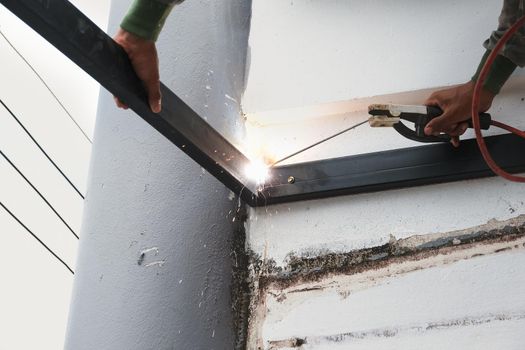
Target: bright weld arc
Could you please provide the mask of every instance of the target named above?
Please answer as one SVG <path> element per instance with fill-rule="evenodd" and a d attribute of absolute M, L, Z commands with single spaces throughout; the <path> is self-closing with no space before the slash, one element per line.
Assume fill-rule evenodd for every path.
<path fill-rule="evenodd" d="M 318 145 L 334 138 L 355 128 L 368 122 L 368 119 L 358 123 L 337 133 L 317 142 L 290 155 L 277 161 L 270 165 L 266 164 L 262 159 L 256 159 L 251 161 L 245 168 L 244 172 L 246 177 L 251 180 L 255 182 L 257 186 L 264 185 L 270 176 L 270 169 L 279 163 L 283 161 L 291 158 L 297 155 Z"/>
<path fill-rule="evenodd" d="M 256 159 L 249 162 L 245 168 L 244 172 L 246 177 L 250 179 L 256 183 L 256 185 L 260 185 L 264 184 L 269 177 L 269 166 L 261 159 Z"/>

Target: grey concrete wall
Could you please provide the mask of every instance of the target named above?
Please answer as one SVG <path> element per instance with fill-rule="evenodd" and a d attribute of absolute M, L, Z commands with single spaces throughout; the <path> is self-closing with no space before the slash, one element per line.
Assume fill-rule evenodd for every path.
<path fill-rule="evenodd" d="M 230 292 L 231 276 L 231 249 L 234 228 L 230 211 L 238 204 L 230 199 L 228 190 L 133 113 L 117 110 L 109 93 L 102 92 L 95 133 L 89 181 L 66 344 L 66 348 L 76 350 L 91 349 L 233 349 L 234 337 Z M 213 1 L 191 0 L 175 9 L 158 44 L 160 55 L 162 80 L 211 123 L 231 139 L 241 134 L 238 100 L 243 88 L 250 9 L 250 2 L 242 0 Z M 126 0 L 115 0 L 112 5 L 109 32 L 114 33 L 130 2 Z"/>

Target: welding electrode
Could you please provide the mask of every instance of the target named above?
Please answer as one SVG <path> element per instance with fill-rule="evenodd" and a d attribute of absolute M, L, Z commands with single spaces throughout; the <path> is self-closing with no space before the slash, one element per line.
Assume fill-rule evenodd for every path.
<path fill-rule="evenodd" d="M 316 146 L 336 137 L 351 130 L 368 122 L 368 119 L 366 120 L 358 123 L 350 127 L 330 136 L 313 144 L 298 151 L 279 160 L 270 165 L 270 169 L 276 165 L 297 155 Z"/>

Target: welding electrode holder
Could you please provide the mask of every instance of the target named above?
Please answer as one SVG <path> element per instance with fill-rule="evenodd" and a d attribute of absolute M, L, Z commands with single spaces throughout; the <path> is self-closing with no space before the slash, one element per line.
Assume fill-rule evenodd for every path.
<path fill-rule="evenodd" d="M 441 134 L 437 136 L 425 134 L 424 130 L 427 124 L 432 120 L 442 115 L 443 111 L 438 106 L 417 106 L 383 105 L 371 105 L 369 108 L 369 114 L 372 115 L 370 122 L 372 126 L 391 126 L 400 134 L 405 137 L 414 141 L 426 143 L 443 142 L 450 142 L 451 137 L 445 134 Z M 481 129 L 486 130 L 490 128 L 492 119 L 490 113 L 479 113 L 480 119 Z M 414 129 L 410 128 L 400 121 L 404 120 L 414 124 Z M 373 118 L 384 118 L 374 125 L 372 122 Z M 469 128 L 473 128 L 472 119 L 468 120 Z"/>

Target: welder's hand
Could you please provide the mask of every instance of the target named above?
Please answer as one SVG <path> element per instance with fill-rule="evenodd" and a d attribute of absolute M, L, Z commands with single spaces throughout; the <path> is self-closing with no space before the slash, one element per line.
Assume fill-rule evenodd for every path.
<path fill-rule="evenodd" d="M 135 35 L 120 28 L 114 38 L 117 43 L 122 46 L 128 55 L 137 75 L 142 81 L 148 95 L 149 104 L 151 109 L 155 114 L 161 112 L 161 97 L 159 75 L 159 68 L 158 57 L 156 47 L 153 41 L 147 40 Z M 129 108 L 118 99 L 118 98 L 114 97 L 117 106 L 126 109 Z"/>
<path fill-rule="evenodd" d="M 452 136 L 452 143 L 455 147 L 459 147 L 459 136 L 463 134 L 467 129 L 468 125 L 467 121 L 471 118 L 471 107 L 474 88 L 474 82 L 468 82 L 459 86 L 438 91 L 432 93 L 430 97 L 426 100 L 425 105 L 434 106 L 438 106 L 443 110 L 443 114 L 429 122 L 425 128 L 425 134 L 430 135 L 436 135 L 442 132 Z M 495 95 L 488 91 L 482 89 L 480 96 L 479 112 L 486 112 L 491 106 Z"/>

